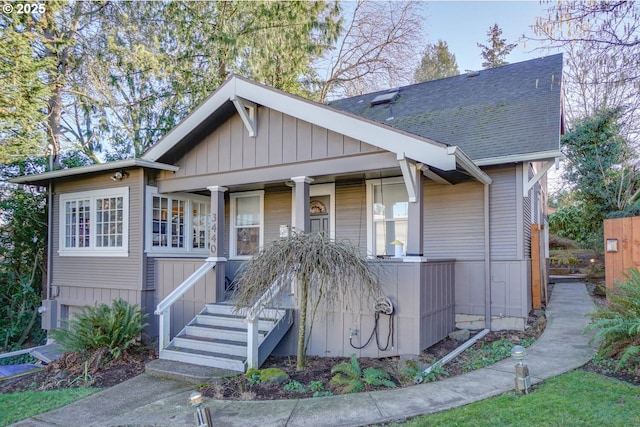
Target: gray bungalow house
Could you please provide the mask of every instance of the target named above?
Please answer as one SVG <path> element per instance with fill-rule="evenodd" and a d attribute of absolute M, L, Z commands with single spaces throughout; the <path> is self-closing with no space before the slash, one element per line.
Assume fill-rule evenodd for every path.
<path fill-rule="evenodd" d="M 269 295 L 241 316 L 231 312 L 226 289 L 240 265 L 266 243 L 288 233 L 292 228 L 329 233 L 332 238 L 347 239 L 381 261 L 383 288 L 393 306 L 393 322 L 377 322 L 379 337 L 391 336 L 391 346 L 373 342 L 359 349 L 376 326 L 374 308 L 364 307 L 356 312 L 338 307 L 316 321 L 308 352 L 315 355 L 384 357 L 419 353 L 457 328 L 522 329 L 531 308 L 531 225 L 546 222 L 546 173 L 560 155 L 559 140 L 562 129 L 562 56 L 555 55 L 468 74 L 335 101 L 324 106 L 234 75 L 140 158 L 14 178 L 13 183 L 50 187 L 51 203 L 49 274 L 43 328 L 55 328 L 79 307 L 123 298 L 154 314 L 149 332 L 159 338 L 160 358 L 241 370 L 260 364 L 270 353 L 295 354 L 296 330 L 286 309 L 270 306 Z M 288 284 L 283 292 L 295 294 L 295 285 Z"/>

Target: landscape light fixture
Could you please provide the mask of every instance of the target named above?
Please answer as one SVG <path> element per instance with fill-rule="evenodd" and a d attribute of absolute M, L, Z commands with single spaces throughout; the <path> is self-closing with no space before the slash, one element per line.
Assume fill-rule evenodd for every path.
<path fill-rule="evenodd" d="M 196 408 L 195 418 L 197 427 L 213 427 L 210 412 L 208 408 L 201 408 L 203 401 L 202 397 L 202 393 L 197 391 L 193 391 L 188 398 L 189 405 Z"/>
<path fill-rule="evenodd" d="M 522 394 L 528 394 L 530 385 L 530 380 L 528 367 L 524 362 L 526 355 L 526 351 L 524 347 L 520 345 L 515 345 L 511 350 L 511 356 L 518 362 L 515 366 L 515 389 L 517 393 Z"/>

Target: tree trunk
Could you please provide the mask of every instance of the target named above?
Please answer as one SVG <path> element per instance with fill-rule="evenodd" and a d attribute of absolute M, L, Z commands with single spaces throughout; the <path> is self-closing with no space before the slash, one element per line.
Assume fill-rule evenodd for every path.
<path fill-rule="evenodd" d="M 308 296 L 308 287 L 306 279 L 303 277 L 300 281 L 299 290 L 300 294 L 299 321 L 297 351 L 297 362 L 296 369 L 301 370 L 305 368 L 306 364 L 306 353 L 305 349 L 306 333 L 307 310 Z"/>

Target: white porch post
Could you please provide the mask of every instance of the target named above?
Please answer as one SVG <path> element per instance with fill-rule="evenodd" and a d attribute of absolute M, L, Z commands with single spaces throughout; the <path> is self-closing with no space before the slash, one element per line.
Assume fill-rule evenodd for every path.
<path fill-rule="evenodd" d="M 254 318 L 247 322 L 247 335 L 248 339 L 247 346 L 247 359 L 248 369 L 259 369 L 259 341 L 258 337 L 259 327 L 259 316 L 255 316 Z"/>
<path fill-rule="evenodd" d="M 422 172 L 419 167 L 411 167 L 410 172 L 412 176 L 412 180 L 415 184 L 415 201 L 408 202 L 408 240 L 405 247 L 407 257 L 422 257 L 424 253 L 424 196 Z"/>
<path fill-rule="evenodd" d="M 305 232 L 305 233 L 310 231 L 310 209 L 309 205 L 310 199 L 310 192 L 309 185 L 315 181 L 311 178 L 304 176 L 292 177 L 291 180 L 295 182 L 294 214 L 294 222 L 292 225 L 294 230 Z"/>
<path fill-rule="evenodd" d="M 219 186 L 211 186 L 207 189 L 211 192 L 210 218 L 209 225 L 209 256 L 206 261 L 216 261 L 215 273 L 216 277 L 216 302 L 221 301 L 225 299 L 225 264 L 227 260 L 224 256 L 225 226 L 225 206 L 224 193 L 229 189 Z"/>

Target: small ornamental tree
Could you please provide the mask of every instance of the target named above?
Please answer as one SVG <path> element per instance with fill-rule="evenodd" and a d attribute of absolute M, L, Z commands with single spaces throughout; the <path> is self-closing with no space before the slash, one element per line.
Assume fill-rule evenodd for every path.
<path fill-rule="evenodd" d="M 297 282 L 296 293 L 299 310 L 299 317 L 297 351 L 297 370 L 303 369 L 306 364 L 306 355 L 315 315 L 321 302 L 325 302 L 328 307 L 344 303 L 347 308 L 356 302 L 363 303 L 376 300 L 383 295 L 377 276 L 371 268 L 365 254 L 348 242 L 331 240 L 322 233 L 293 233 L 288 237 L 276 240 L 266 245 L 250 260 L 245 264 L 237 279 L 237 310 L 251 305 L 266 292 L 278 280 L 282 289 L 291 285 L 291 278 Z"/>

